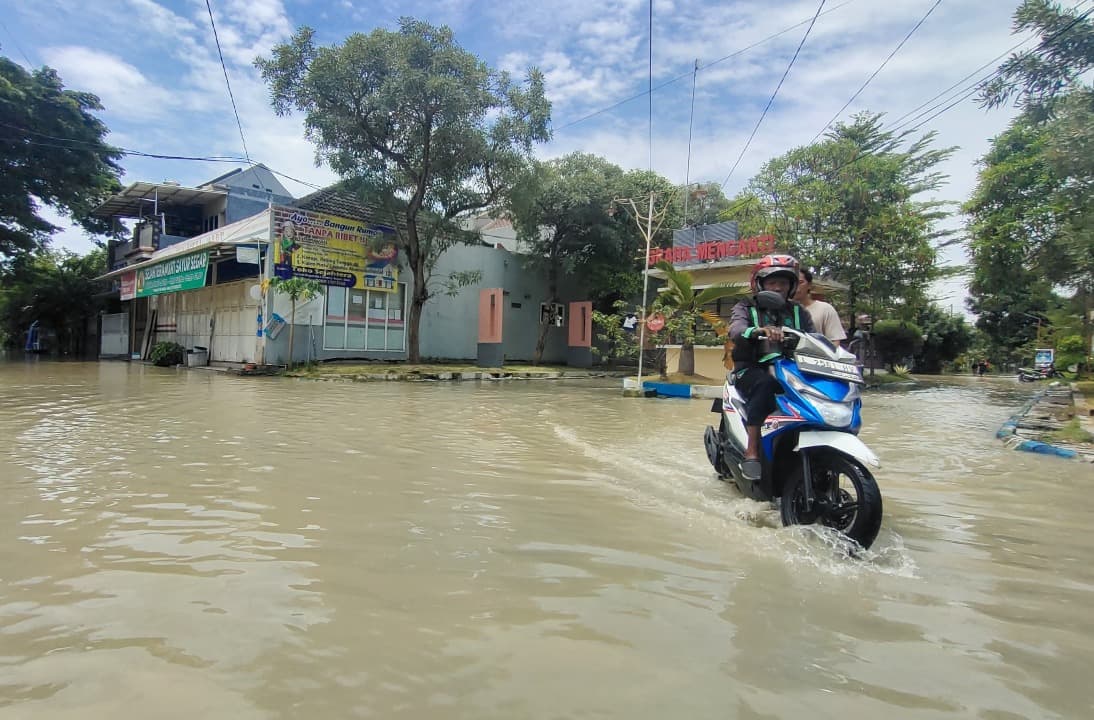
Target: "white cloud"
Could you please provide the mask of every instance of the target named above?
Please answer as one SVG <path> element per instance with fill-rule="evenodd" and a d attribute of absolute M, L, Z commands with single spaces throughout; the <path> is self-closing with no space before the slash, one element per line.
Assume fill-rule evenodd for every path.
<path fill-rule="evenodd" d="M 167 113 L 173 100 L 171 92 L 153 83 L 137 68 L 115 55 L 86 47 L 77 46 L 46 47 L 41 51 L 48 65 L 57 69 L 67 86 L 96 93 L 110 113 L 122 118 L 147 120 L 161 117 Z"/>

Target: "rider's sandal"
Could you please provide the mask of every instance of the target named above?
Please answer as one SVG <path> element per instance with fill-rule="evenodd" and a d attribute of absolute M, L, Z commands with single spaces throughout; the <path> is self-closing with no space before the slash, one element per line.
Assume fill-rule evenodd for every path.
<path fill-rule="evenodd" d="M 742 463 L 742 474 L 745 480 L 752 482 L 759 481 L 762 476 L 762 466 L 760 461 L 756 459 L 745 459 Z"/>

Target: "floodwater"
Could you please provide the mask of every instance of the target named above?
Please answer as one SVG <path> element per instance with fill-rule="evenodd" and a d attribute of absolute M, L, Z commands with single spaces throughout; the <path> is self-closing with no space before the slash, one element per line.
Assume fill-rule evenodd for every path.
<path fill-rule="evenodd" d="M 780 527 L 771 507 L 749 501 L 715 478 L 703 454 L 702 429 L 713 417 L 704 401 L 624 399 L 616 381 L 541 381 L 488 384 L 335 384 L 103 363 L 0 363 L 0 718 L 984 718 L 1084 718 L 1094 716 L 1094 532 L 1094 468 L 1077 462 L 1006 451 L 993 432 L 1034 391 L 1011 381 L 971 379 L 909 391 L 867 394 L 863 438 L 881 456 L 885 525 L 871 553 L 849 559 L 821 533 Z"/>

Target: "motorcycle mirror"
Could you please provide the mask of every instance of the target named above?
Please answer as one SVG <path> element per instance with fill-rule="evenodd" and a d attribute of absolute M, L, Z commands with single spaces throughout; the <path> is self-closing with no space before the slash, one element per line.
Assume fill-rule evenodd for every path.
<path fill-rule="evenodd" d="M 763 290 L 756 294 L 755 299 L 758 306 L 762 309 L 772 311 L 778 311 L 784 309 L 787 304 L 786 298 L 781 294 L 773 291 Z"/>

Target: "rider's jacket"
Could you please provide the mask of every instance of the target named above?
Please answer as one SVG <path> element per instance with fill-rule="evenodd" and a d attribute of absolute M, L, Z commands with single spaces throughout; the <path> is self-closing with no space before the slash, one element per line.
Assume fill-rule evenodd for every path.
<path fill-rule="evenodd" d="M 733 344 L 732 357 L 735 369 L 740 370 L 748 366 L 770 362 L 780 355 L 779 349 L 771 346 L 766 342 L 757 342 L 753 337 L 763 326 L 779 326 L 788 327 L 809 333 L 815 332 L 811 316 L 796 302 L 790 300 L 784 310 L 778 311 L 765 310 L 758 307 L 753 296 L 737 302 L 732 311 L 729 334 Z"/>

